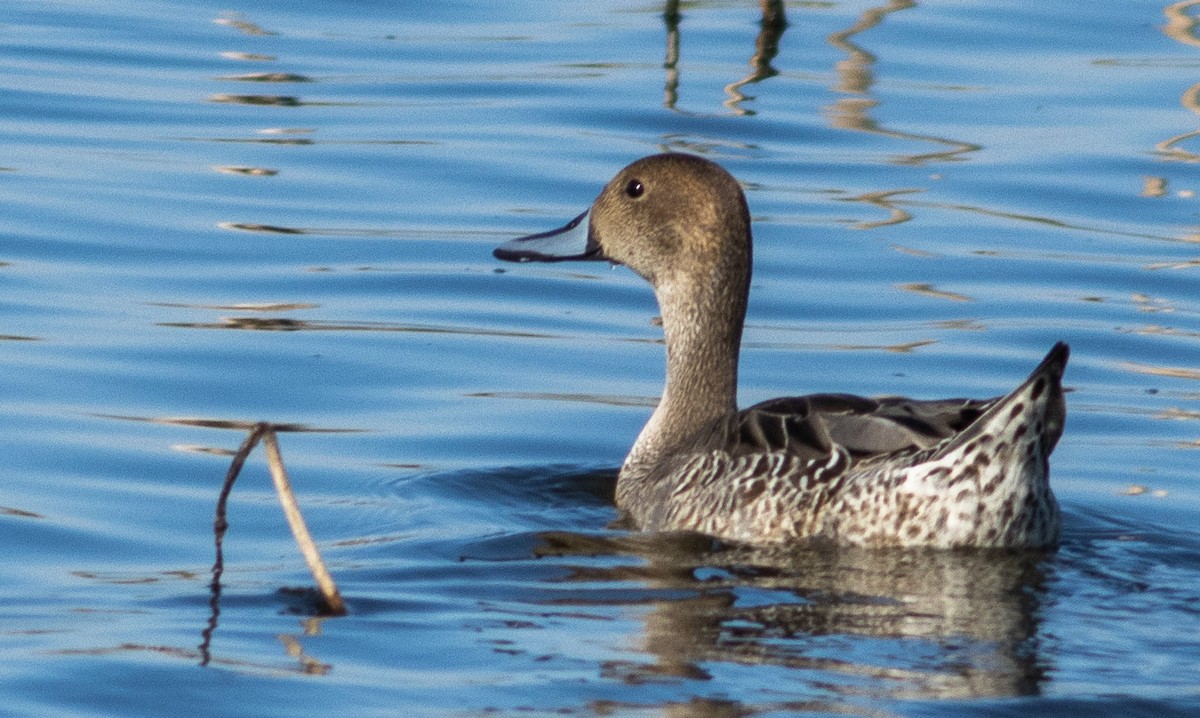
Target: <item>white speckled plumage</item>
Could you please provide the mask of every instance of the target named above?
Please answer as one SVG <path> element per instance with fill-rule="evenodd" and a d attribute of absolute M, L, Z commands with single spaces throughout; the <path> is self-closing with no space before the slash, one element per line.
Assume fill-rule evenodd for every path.
<path fill-rule="evenodd" d="M 737 363 L 751 272 L 750 222 L 744 195 L 734 179 L 716 164 L 691 155 L 667 154 L 645 158 L 626 167 L 605 187 L 591 209 L 562 230 L 515 240 L 497 249 L 497 257 L 510 260 L 603 259 L 628 266 L 652 283 L 662 312 L 667 351 L 667 377 L 662 399 L 622 465 L 617 487 L 617 504 L 641 528 L 654 531 L 689 530 L 755 544 L 813 541 L 870 546 L 1046 547 L 1059 540 L 1059 511 L 1049 484 L 1048 458 L 1062 432 L 1065 410 L 1061 381 L 1069 351 L 1058 343 L 1022 384 L 1005 397 L 982 400 L 870 399 L 842 394 L 820 394 L 772 400 L 738 411 L 736 407 Z"/>

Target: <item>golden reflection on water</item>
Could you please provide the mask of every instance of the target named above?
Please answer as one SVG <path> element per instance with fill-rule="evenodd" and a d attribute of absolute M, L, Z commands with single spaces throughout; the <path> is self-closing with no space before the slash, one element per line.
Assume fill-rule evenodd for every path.
<path fill-rule="evenodd" d="M 1133 304 L 1140 312 L 1147 313 L 1174 313 L 1176 310 L 1175 306 L 1167 300 L 1155 297 L 1139 292 L 1135 292 L 1130 297 Z"/>
<path fill-rule="evenodd" d="M 878 343 L 820 342 L 789 342 L 743 341 L 742 346 L 745 350 L 833 351 L 880 352 L 903 354 L 911 353 L 920 348 L 937 344 L 939 340 L 931 339 L 915 340 L 890 344 Z"/>
<path fill-rule="evenodd" d="M 312 128 L 288 127 L 273 127 L 260 129 L 258 133 L 264 135 L 295 135 L 312 134 L 316 131 Z"/>
<path fill-rule="evenodd" d="M 194 329 L 210 329 L 272 331 L 325 331 L 388 332 L 502 337 L 533 339 L 557 339 L 566 337 L 561 335 L 478 327 L 435 325 L 397 324 L 378 322 L 336 322 L 316 320 L 305 320 L 277 317 L 227 317 L 218 322 L 158 322 L 155 326 Z"/>
<path fill-rule="evenodd" d="M 920 200 L 909 196 L 921 194 L 923 190 L 912 188 L 863 193 L 859 195 L 836 197 L 838 201 L 862 203 L 885 209 L 890 213 L 887 219 L 856 222 L 849 225 L 853 229 L 871 229 L 903 223 L 910 220 L 913 216 L 909 208 L 937 209 L 1031 223 L 1066 230 L 1095 234 L 1172 242 L 1200 243 L 1200 234 L 1163 235 L 1115 229 L 1098 224 L 1092 225 L 1065 221 L 1050 217 L 999 210 L 983 206 Z M 1145 178 L 1141 196 L 1156 197 L 1166 189 L 1166 178 Z M 896 250 L 917 254 L 923 250 L 896 246 Z M 1080 261 L 1094 260 L 1098 258 L 1080 254 L 1071 258 Z M 1150 265 L 1154 268 L 1182 268 L 1177 262 L 1167 265 Z M 925 252 L 924 256 L 933 256 Z"/>
<path fill-rule="evenodd" d="M 1169 407 L 1169 408 L 1157 414 L 1156 418 L 1168 420 L 1189 420 L 1193 421 L 1200 420 L 1200 411 L 1183 410 L 1176 407 Z"/>
<path fill-rule="evenodd" d="M 309 133 L 313 130 L 293 129 L 272 129 L 259 130 L 260 137 L 183 137 L 175 138 L 181 141 L 198 142 L 230 143 L 235 144 L 239 143 L 307 146 L 317 144 L 314 139 L 306 137 L 282 136 L 292 134 Z M 322 141 L 323 144 L 346 146 L 362 145 L 369 146 L 434 146 L 440 143 L 436 141 L 408 139 L 372 139 L 370 140 L 350 140 Z M 307 104 L 322 104 L 320 103 L 303 103 Z"/>
<path fill-rule="evenodd" d="M 245 166 L 238 166 L 216 165 L 212 167 L 215 171 L 227 174 L 232 174 L 252 176 L 273 176 L 278 174 L 278 170 L 269 168 Z"/>
<path fill-rule="evenodd" d="M 904 354 L 912 353 L 916 349 L 937 344 L 938 340 L 916 340 L 912 341 L 888 345 L 844 344 L 833 345 L 831 348 L 844 351 L 877 351 L 881 350 L 886 352 Z"/>
<path fill-rule="evenodd" d="M 755 51 L 750 60 L 751 71 L 745 77 L 728 85 L 724 89 L 729 98 L 725 101 L 724 106 L 740 115 L 753 115 L 753 111 L 742 108 L 739 104 L 749 98 L 740 91 L 744 86 L 759 82 L 779 73 L 769 64 L 777 54 L 780 39 L 787 25 L 783 0 L 762 0 L 762 18 L 759 32 L 756 38 Z"/>
<path fill-rule="evenodd" d="M 239 13 L 228 13 L 223 16 L 213 20 L 215 24 L 231 27 L 251 36 L 264 36 L 275 35 L 275 32 L 266 30 L 260 26 L 247 20 Z"/>
<path fill-rule="evenodd" d="M 1166 196 L 1168 183 L 1167 178 L 1163 177 L 1144 177 L 1143 189 L 1139 196 L 1154 198 Z"/>
<path fill-rule="evenodd" d="M 227 81 L 258 82 L 295 83 L 302 83 L 313 82 L 312 78 L 304 75 L 289 73 L 274 72 L 272 73 L 253 73 L 230 76 L 219 77 L 216 79 Z"/>
<path fill-rule="evenodd" d="M 186 649 L 178 646 L 132 642 L 124 642 L 115 645 L 57 649 L 47 652 L 59 656 L 114 656 L 133 654 L 140 654 L 145 657 L 156 657 L 195 662 L 202 660 L 203 651 Z M 89 582 L 122 586 L 155 584 L 170 581 L 197 582 L 203 577 L 191 570 L 182 569 L 153 572 L 148 574 L 133 572 L 96 572 L 81 570 L 71 571 L 70 575 Z M 100 609 L 83 606 L 71 608 L 72 613 L 94 616 L 93 620 L 97 622 L 109 622 L 120 616 L 138 617 L 149 613 L 146 609 Z M 256 665 L 243 661 L 224 660 L 215 662 L 226 667 L 246 668 Z M 259 668 L 279 670 L 272 666 L 258 665 Z"/>
<path fill-rule="evenodd" d="M 1189 13 L 1200 8 L 1200 0 L 1187 0 L 1166 5 L 1163 10 L 1167 23 L 1162 29 L 1165 35 L 1176 42 L 1187 46 L 1200 48 L 1200 40 L 1197 36 L 1197 28 L 1200 23 L 1200 19 Z M 1200 136 L 1200 131 L 1189 131 L 1168 138 L 1157 143 L 1154 148 L 1162 159 L 1172 161 L 1195 162 L 1200 161 L 1200 154 L 1178 147 L 1181 143 Z M 1181 106 L 1200 115 L 1200 84 L 1195 84 L 1185 90 L 1180 99 Z"/>
<path fill-rule="evenodd" d="M 167 326 L 195 328 L 214 328 L 245 329 L 263 331 L 295 331 L 312 328 L 311 324 L 302 320 L 297 320 L 285 318 L 233 317 L 223 319 L 220 324 L 180 323 L 163 323 L 159 326 Z"/>
<path fill-rule="evenodd" d="M 319 304 L 299 302 L 269 303 L 208 304 L 197 304 L 162 302 L 150 302 L 146 305 L 173 308 L 182 308 L 227 311 L 255 311 L 259 312 L 274 311 L 292 311 L 319 308 Z"/>
<path fill-rule="evenodd" d="M 1162 158 L 1168 160 L 1188 162 L 1195 162 L 1200 161 L 1200 155 L 1177 146 L 1181 143 L 1196 137 L 1200 136 L 1200 131 L 1193 131 L 1171 137 L 1156 144 L 1155 148 Z M 1180 102 L 1182 106 L 1196 114 L 1200 114 L 1200 84 L 1195 84 L 1188 88 L 1181 97 Z"/>
<path fill-rule="evenodd" d="M 225 221 L 217 223 L 217 227 L 228 230 L 254 232 L 269 234 L 337 236 L 364 238 L 392 238 L 399 237 L 422 238 L 449 238 L 460 239 L 466 236 L 491 237 L 507 237 L 512 235 L 504 232 L 481 230 L 442 230 L 409 228 L 405 229 L 387 229 L 323 227 L 296 227 L 248 222 L 236 222 Z M 377 268 L 367 266 L 355 268 L 360 271 L 369 271 Z M 580 278 L 587 278 L 590 276 L 574 273 Z M 503 268 L 494 271 L 503 272 Z"/>
<path fill-rule="evenodd" d="M 894 197 L 911 193 L 903 190 L 884 193 L 872 193 L 853 198 L 844 198 L 848 201 L 861 201 L 880 206 L 879 194 L 883 194 L 890 210 L 896 206 L 939 209 L 1036 224 L 1060 229 L 1112 236 L 1173 242 L 1195 243 L 1200 242 L 1200 238 L 1194 235 L 1182 235 L 1176 236 L 1121 230 L 1098 224 L 1094 225 L 1075 223 L 1044 216 L 999 210 L 983 206 L 954 203 L 924 201 L 912 199 L 894 199 Z M 1085 259 L 1086 255 L 1076 255 L 1081 259 Z"/>
<path fill-rule="evenodd" d="M 237 451 L 222 447 L 218 447 L 196 444 L 173 444 L 170 449 L 184 453 L 192 453 L 205 455 L 224 456 L 234 456 Z"/>
<path fill-rule="evenodd" d="M 255 223 L 227 222 L 218 222 L 217 227 L 224 229 L 247 231 L 278 234 L 306 234 L 305 230 L 296 228 Z"/>
<path fill-rule="evenodd" d="M 193 137 L 189 138 L 179 138 L 185 141 L 198 141 L 222 143 L 254 143 L 274 145 L 296 145 L 303 146 L 315 144 L 314 140 L 310 138 L 276 137 L 240 138 L 210 138 L 206 137 L 202 138 Z"/>
<path fill-rule="evenodd" d="M 887 246 L 900 253 L 915 257 L 926 258 L 938 258 L 942 256 L 941 254 L 929 251 L 906 246 L 893 243 Z"/>
<path fill-rule="evenodd" d="M 875 82 L 873 68 L 877 61 L 876 56 L 854 43 L 851 38 L 877 26 L 893 13 L 910 9 L 916 6 L 915 0 L 892 0 L 885 5 L 867 9 L 851 27 L 828 36 L 829 44 L 845 53 L 848 57 L 835 65 L 838 81 L 832 89 L 836 93 L 847 95 L 825 109 L 831 127 L 879 135 L 894 139 L 911 140 L 949 146 L 948 150 L 900 156 L 893 161 L 898 164 L 913 165 L 936 161 L 956 161 L 964 159 L 961 155 L 982 149 L 981 145 L 951 139 L 883 128 L 868 113 L 880 103 L 869 95 Z"/>
<path fill-rule="evenodd" d="M 296 96 L 274 95 L 247 95 L 219 93 L 209 97 L 209 102 L 251 105 L 266 105 L 294 107 L 310 103 L 303 103 Z"/>
<path fill-rule="evenodd" d="M 627 395 L 535 392 L 476 392 L 464 394 L 467 398 L 487 398 L 543 401 L 574 402 L 615 406 L 627 406 L 652 408 L 658 405 L 659 398 L 651 397 Z"/>
<path fill-rule="evenodd" d="M 1152 271 L 1165 270 L 1171 270 L 1188 269 L 1200 267 L 1200 259 L 1189 260 L 1170 262 L 1159 262 L 1146 265 L 1145 269 Z"/>
<path fill-rule="evenodd" d="M 1167 21 L 1167 25 L 1163 27 L 1163 32 L 1172 39 L 1183 44 L 1195 47 L 1200 47 L 1200 39 L 1196 34 L 1197 27 L 1200 22 L 1195 16 L 1189 15 L 1188 11 L 1200 7 L 1200 0 L 1183 0 L 1185 1 L 1168 4 L 1163 11 Z"/>
<path fill-rule="evenodd" d="M 318 660 L 308 655 L 305 651 L 302 643 L 297 637 L 281 633 L 278 637 L 285 650 L 286 655 L 298 661 L 301 672 L 307 675 L 325 675 L 332 670 L 332 665 Z M 320 636 L 319 622 L 314 629 L 310 620 L 305 622 L 305 636 Z"/>
<path fill-rule="evenodd" d="M 143 659 L 153 657 L 166 658 L 194 663 L 199 663 L 247 672 L 257 672 L 274 676 L 312 675 L 308 666 L 302 662 L 294 667 L 288 667 L 273 663 L 216 657 L 208 658 L 201 649 L 188 649 L 175 646 L 127 642 L 111 646 L 103 647 L 64 649 L 49 651 L 50 654 L 60 656 L 121 656 L 138 655 Z"/>
<path fill-rule="evenodd" d="M 235 51 L 225 51 L 218 54 L 223 58 L 236 61 L 259 62 L 270 62 L 274 61 L 278 58 L 273 55 Z"/>
<path fill-rule="evenodd" d="M 1148 325 L 1132 329 L 1117 328 L 1117 334 L 1134 334 L 1146 336 L 1163 336 L 1182 337 L 1194 339 L 1200 339 L 1200 331 L 1185 330 L 1176 328 L 1159 325 Z"/>
<path fill-rule="evenodd" d="M 97 418 L 168 425 L 208 428 L 245 432 L 255 429 L 262 422 L 255 420 L 244 420 L 198 417 L 159 417 L 95 413 L 86 414 Z M 318 427 L 297 423 L 277 423 L 272 422 L 269 427 L 277 433 L 364 433 L 370 430 L 357 428 Z"/>
<path fill-rule="evenodd" d="M 1171 367 L 1131 362 L 1121 362 L 1119 365 L 1121 369 L 1134 373 L 1192 380 L 1200 380 L 1200 370 L 1183 367 Z"/>
<path fill-rule="evenodd" d="M 849 226 L 855 229 L 872 229 L 904 223 L 912 219 L 912 214 L 898 206 L 893 199 L 895 197 L 923 192 L 921 189 L 912 188 L 886 191 L 870 192 L 852 197 L 838 198 L 838 201 L 853 202 L 859 202 L 880 207 L 889 211 L 890 215 L 887 219 L 864 222 L 857 222 Z"/>
<path fill-rule="evenodd" d="M 839 83 L 832 88 L 837 93 L 861 95 L 869 92 L 874 83 L 872 68 L 877 60 L 875 55 L 863 49 L 849 39 L 854 36 L 876 27 L 891 13 L 910 9 L 916 6 L 914 0 L 892 0 L 887 5 L 866 9 L 854 24 L 845 30 L 830 35 L 827 39 L 828 43 L 847 55 L 847 59 L 838 62 L 835 66 Z"/>
<path fill-rule="evenodd" d="M 1179 306 L 1168 300 L 1138 292 L 1130 295 L 1129 303 L 1136 311 L 1147 314 L 1180 314 L 1185 316 L 1181 321 L 1196 316 L 1196 310 Z M 1149 324 L 1135 327 L 1118 327 L 1114 330 L 1119 334 L 1133 334 L 1147 336 L 1158 336 L 1179 337 L 1193 339 L 1200 338 L 1200 332 L 1193 330 L 1159 324 Z M 1173 263 L 1149 266 L 1145 269 L 1161 269 L 1184 268 Z M 1195 262 L 1182 263 L 1188 268 L 1200 265 L 1200 259 Z"/>
<path fill-rule="evenodd" d="M 933 325 L 943 329 L 963 331 L 982 331 L 987 329 L 987 325 L 975 319 L 960 319 L 956 320 L 945 320 L 935 321 Z"/>

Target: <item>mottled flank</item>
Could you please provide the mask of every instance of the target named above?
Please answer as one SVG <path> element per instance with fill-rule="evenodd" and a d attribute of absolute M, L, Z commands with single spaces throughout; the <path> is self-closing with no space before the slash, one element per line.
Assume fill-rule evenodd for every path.
<path fill-rule="evenodd" d="M 1058 542 L 1059 510 L 1049 485 L 1048 459 L 1063 430 L 1065 408 L 1061 380 L 1070 351 L 1058 342 L 1025 382 L 1006 397 L 984 400 L 955 399 L 926 401 L 897 398 L 871 399 L 843 394 L 819 394 L 771 400 L 740 411 L 736 410 L 737 364 L 752 266 L 749 211 L 738 183 L 716 164 L 690 155 L 668 154 L 647 157 L 626 167 L 605 187 L 591 209 L 560 230 L 517 239 L 495 250 L 498 258 L 516 261 L 605 260 L 629 266 L 653 285 L 661 308 L 667 351 L 667 377 L 662 399 L 625 460 L 617 485 L 617 504 L 642 529 L 658 531 L 688 530 L 755 544 L 813 541 L 869 546 L 1044 547 Z"/>
<path fill-rule="evenodd" d="M 743 431 L 730 431 L 721 447 L 683 451 L 653 461 L 630 460 L 623 466 L 618 487 L 618 502 L 642 528 L 657 530 L 694 530 L 735 541 L 771 543 L 813 540 L 870 546 L 1004 547 L 1045 547 L 1058 542 L 1060 513 L 1048 482 L 1048 458 L 1060 435 L 1065 415 L 1061 378 L 1068 355 L 1067 345 L 1059 343 L 1021 387 L 1005 397 L 988 401 L 923 402 L 896 400 L 916 413 L 933 405 L 950 411 L 952 417 L 975 413 L 979 416 L 962 430 L 943 436 L 926 448 L 915 443 L 881 452 L 855 451 L 832 441 L 822 454 L 810 444 L 795 446 L 788 433 L 772 444 L 746 444 Z M 859 424 L 866 430 L 880 419 L 878 413 L 846 413 L 780 417 L 782 422 L 802 422 L 808 434 L 835 425 Z M 735 429 L 756 411 L 753 407 L 726 424 Z"/>

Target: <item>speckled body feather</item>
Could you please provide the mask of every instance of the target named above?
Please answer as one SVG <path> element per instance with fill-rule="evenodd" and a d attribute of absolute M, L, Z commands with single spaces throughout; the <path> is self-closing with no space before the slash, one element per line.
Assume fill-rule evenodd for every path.
<path fill-rule="evenodd" d="M 1059 536 L 1059 510 L 1049 484 L 1047 459 L 1061 434 L 1065 415 L 1061 378 L 1069 351 L 1059 343 L 1027 381 L 1006 397 L 988 401 L 923 402 L 895 400 L 889 408 L 907 407 L 904 437 L 876 452 L 810 437 L 828 438 L 831 423 L 854 436 L 853 425 L 867 427 L 887 414 L 839 412 L 831 408 L 800 415 L 757 416 L 753 407 L 726 424 L 737 430 L 707 432 L 696 439 L 698 445 L 648 465 L 628 461 L 621 471 L 617 492 L 618 503 L 640 527 L 653 530 L 693 530 L 730 540 L 758 543 L 814 541 L 871 546 L 1003 547 L 1042 547 L 1054 544 Z M 763 443 L 761 430 L 749 442 L 744 428 L 747 421 L 778 424 L 769 444 Z M 956 420 L 974 417 L 961 431 L 946 435 Z M 912 417 L 922 409 L 932 415 L 919 422 Z M 922 447 L 921 436 L 933 442 Z"/>

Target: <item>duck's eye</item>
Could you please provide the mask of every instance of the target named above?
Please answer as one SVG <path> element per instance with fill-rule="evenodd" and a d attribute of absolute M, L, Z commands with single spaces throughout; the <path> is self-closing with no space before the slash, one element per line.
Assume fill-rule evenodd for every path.
<path fill-rule="evenodd" d="M 630 181 L 627 185 L 625 189 L 627 195 L 632 198 L 638 198 L 643 195 L 645 188 L 641 181 L 635 179 Z"/>

